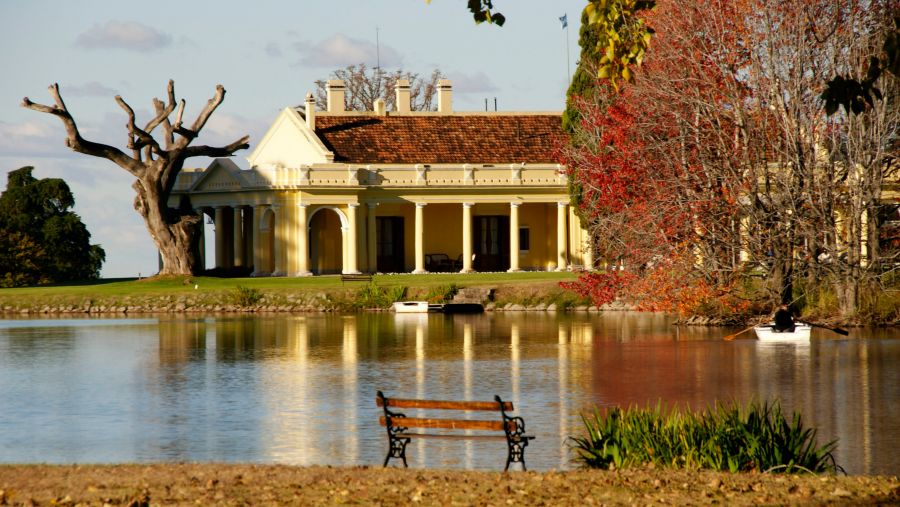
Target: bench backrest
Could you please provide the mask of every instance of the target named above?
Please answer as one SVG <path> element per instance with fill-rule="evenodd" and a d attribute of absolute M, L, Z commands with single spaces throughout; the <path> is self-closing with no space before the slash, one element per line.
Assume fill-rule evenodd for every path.
<path fill-rule="evenodd" d="M 377 406 L 385 408 L 385 416 L 381 416 L 379 421 L 382 426 L 387 426 L 389 415 L 391 426 L 464 430 L 462 429 L 504 431 L 516 433 L 518 418 L 511 418 L 505 413 L 514 411 L 513 402 L 503 402 L 499 397 L 495 397 L 495 401 L 458 401 L 388 398 L 379 391 L 376 400 Z M 467 411 L 486 411 L 499 412 L 500 420 L 473 420 L 426 418 L 411 418 L 390 412 L 387 408 L 410 408 Z"/>

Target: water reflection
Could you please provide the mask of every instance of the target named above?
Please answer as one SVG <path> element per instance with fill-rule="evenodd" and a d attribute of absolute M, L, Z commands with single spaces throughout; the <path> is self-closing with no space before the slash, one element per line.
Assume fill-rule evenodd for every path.
<path fill-rule="evenodd" d="M 840 437 L 839 462 L 856 473 L 898 473 L 900 460 L 892 451 L 900 440 L 897 361 L 900 357 L 900 334 L 873 339 L 834 340 L 817 333 L 810 345 L 760 344 L 753 340 L 723 342 L 727 329 L 674 328 L 666 316 L 653 314 L 565 315 L 514 313 L 474 316 L 398 315 L 171 318 L 148 321 L 1 321 L 0 331 L 0 462 L 228 461 L 350 465 L 382 463 L 386 448 L 384 429 L 380 427 L 373 394 L 380 389 L 390 396 L 444 399 L 492 399 L 495 394 L 512 401 L 536 437 L 525 455 L 530 469 L 569 468 L 565 438 L 580 431 L 580 413 L 596 405 L 603 407 L 664 403 L 703 408 L 718 400 L 780 399 L 785 410 L 801 410 L 805 421 L 820 428 L 820 441 Z M 505 459 L 505 444 L 417 440 L 409 449 L 410 466 L 499 469 Z"/>

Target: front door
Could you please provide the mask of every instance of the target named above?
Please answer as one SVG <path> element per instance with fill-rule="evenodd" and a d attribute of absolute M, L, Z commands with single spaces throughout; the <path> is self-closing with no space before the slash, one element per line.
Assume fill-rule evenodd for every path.
<path fill-rule="evenodd" d="M 477 216 L 473 217 L 474 251 L 475 257 L 473 266 L 476 271 L 505 271 L 509 269 L 509 216 Z"/>
<path fill-rule="evenodd" d="M 404 217 L 395 217 L 385 216 L 383 217 L 376 217 L 376 233 L 377 271 L 383 273 L 398 273 L 405 272 L 404 251 Z"/>

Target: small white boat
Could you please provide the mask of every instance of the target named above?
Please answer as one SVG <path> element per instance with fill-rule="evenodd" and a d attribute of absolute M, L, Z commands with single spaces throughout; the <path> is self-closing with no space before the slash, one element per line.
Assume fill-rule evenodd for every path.
<path fill-rule="evenodd" d="M 810 341 L 811 328 L 808 324 L 796 323 L 794 332 L 786 331 L 778 332 L 774 330 L 772 323 L 763 325 L 755 326 L 754 329 L 758 339 L 763 342 L 807 343 Z"/>
<path fill-rule="evenodd" d="M 440 312 L 442 309 L 442 305 L 436 304 L 431 304 L 426 301 L 401 301 L 393 303 L 392 308 L 395 313 L 419 313 Z"/>

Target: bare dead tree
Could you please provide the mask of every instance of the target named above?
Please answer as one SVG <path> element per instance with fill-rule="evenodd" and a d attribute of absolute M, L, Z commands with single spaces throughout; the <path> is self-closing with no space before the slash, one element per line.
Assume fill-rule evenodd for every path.
<path fill-rule="evenodd" d="M 143 218 L 146 226 L 160 253 L 164 265 L 159 274 L 193 274 L 201 270 L 198 253 L 199 229 L 203 220 L 192 208 L 189 201 L 180 202 L 178 208 L 170 208 L 168 202 L 179 173 L 183 168 L 185 160 L 192 157 L 227 157 L 239 150 L 248 148 L 249 135 L 223 147 L 190 146 L 212 114 L 225 98 L 225 88 L 217 84 L 216 92 L 189 127 L 182 123 L 186 103 L 183 99 L 176 103 L 174 82 L 169 80 L 167 90 L 167 101 L 153 99 L 155 115 L 143 128 L 137 127 L 134 110 L 118 95 L 115 100 L 128 116 L 128 139 L 125 147 L 132 152 L 130 156 L 117 148 L 83 139 L 60 94 L 58 84 L 51 85 L 48 89 L 56 104 L 52 106 L 35 103 L 25 97 L 22 102 L 23 107 L 56 116 L 63 122 L 67 133 L 65 144 L 74 151 L 110 160 L 136 178 L 132 186 L 136 193 L 134 207 Z M 162 145 L 151 135 L 158 126 L 162 129 Z M 174 113 L 174 122 L 169 117 Z"/>
<path fill-rule="evenodd" d="M 395 86 L 398 80 L 405 79 L 410 82 L 410 105 L 412 111 L 436 111 L 436 100 L 438 81 L 445 76 L 436 68 L 428 77 L 421 77 L 416 73 L 407 72 L 401 69 L 386 71 L 380 68 L 370 68 L 362 63 L 336 70 L 331 74 L 331 78 L 343 81 L 346 88 L 345 101 L 345 109 L 352 111 L 372 111 L 374 100 L 381 98 L 385 101 L 386 111 L 396 110 L 396 101 Z M 326 80 L 316 80 L 316 106 L 321 110 L 327 109 Z"/>

